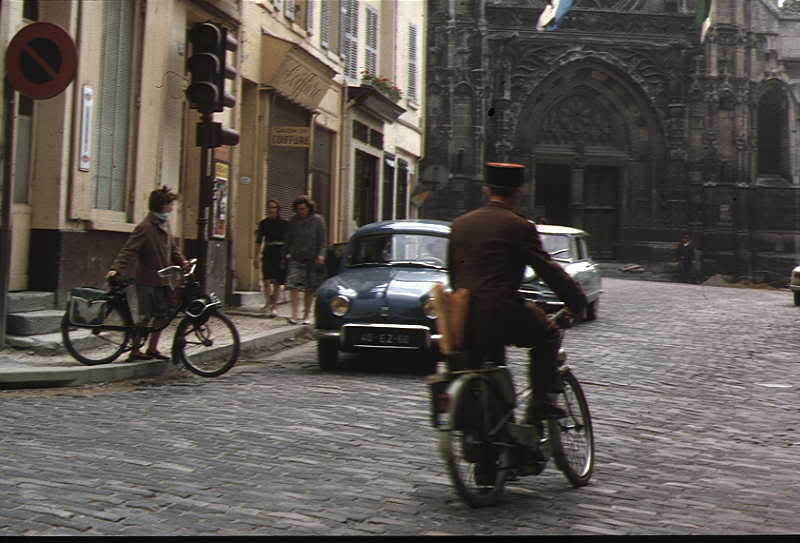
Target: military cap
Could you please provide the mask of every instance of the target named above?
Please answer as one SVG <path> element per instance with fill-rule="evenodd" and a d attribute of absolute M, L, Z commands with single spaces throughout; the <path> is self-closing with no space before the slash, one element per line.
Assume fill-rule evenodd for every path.
<path fill-rule="evenodd" d="M 485 164 L 486 170 L 486 184 L 491 186 L 515 188 L 520 186 L 525 182 L 524 173 L 525 169 L 524 165 L 512 163 L 495 163 L 491 162 Z"/>

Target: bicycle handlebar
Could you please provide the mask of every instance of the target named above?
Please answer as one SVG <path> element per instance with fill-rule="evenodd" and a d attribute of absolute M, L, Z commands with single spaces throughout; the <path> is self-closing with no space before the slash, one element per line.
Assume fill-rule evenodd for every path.
<path fill-rule="evenodd" d="M 559 326 L 559 328 L 564 329 L 571 328 L 574 323 L 575 319 L 571 312 L 565 307 L 563 307 L 556 312 L 556 313 L 549 315 L 549 318 Z"/>

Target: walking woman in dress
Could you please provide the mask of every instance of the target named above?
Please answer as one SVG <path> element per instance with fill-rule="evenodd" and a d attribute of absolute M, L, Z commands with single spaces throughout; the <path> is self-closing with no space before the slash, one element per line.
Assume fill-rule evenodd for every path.
<path fill-rule="evenodd" d="M 273 318 L 277 316 L 277 304 L 282 288 L 286 281 L 286 264 L 282 256 L 282 252 L 286 241 L 288 226 L 288 222 L 280 217 L 280 204 L 275 200 L 270 198 L 267 202 L 267 217 L 261 221 L 258 226 L 256 243 L 261 245 L 261 256 L 262 286 L 265 302 L 263 309 L 268 317 Z"/>

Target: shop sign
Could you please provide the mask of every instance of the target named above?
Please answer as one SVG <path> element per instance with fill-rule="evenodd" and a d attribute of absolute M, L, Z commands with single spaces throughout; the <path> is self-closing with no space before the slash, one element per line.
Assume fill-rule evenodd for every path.
<path fill-rule="evenodd" d="M 284 126 L 277 126 L 272 128 L 270 141 L 272 146 L 306 147 L 310 147 L 310 131 L 308 127 Z"/>
<path fill-rule="evenodd" d="M 306 67 L 291 55 L 287 55 L 278 72 L 272 82 L 273 86 L 286 96 L 310 108 L 317 108 L 328 87 L 328 83 L 317 74 Z"/>

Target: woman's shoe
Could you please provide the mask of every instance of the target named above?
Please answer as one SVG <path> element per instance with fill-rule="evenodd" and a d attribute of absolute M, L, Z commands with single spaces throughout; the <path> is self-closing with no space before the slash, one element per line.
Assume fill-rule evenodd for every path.
<path fill-rule="evenodd" d="M 128 362 L 134 362 L 139 361 L 150 360 L 153 358 L 151 354 L 132 351 L 129 356 L 126 360 Z"/>
<path fill-rule="evenodd" d="M 298 324 L 299 321 L 297 319 L 289 317 L 288 319 L 287 317 L 287 322 L 292 325 L 294 325 Z"/>
<path fill-rule="evenodd" d="M 149 357 L 149 359 L 164 360 L 170 360 L 170 357 L 164 355 L 158 351 L 154 351 L 147 351 L 145 355 Z"/>

